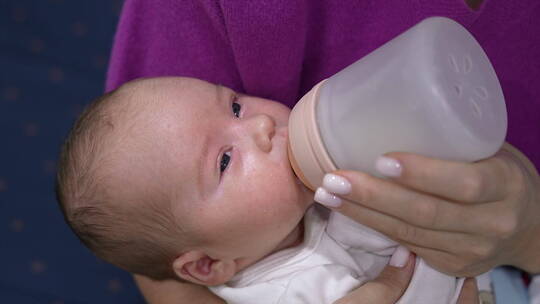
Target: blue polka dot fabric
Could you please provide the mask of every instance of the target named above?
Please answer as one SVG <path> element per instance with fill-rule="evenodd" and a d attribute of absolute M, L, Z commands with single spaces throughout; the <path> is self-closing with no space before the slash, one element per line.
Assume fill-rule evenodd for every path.
<path fill-rule="evenodd" d="M 102 93 L 104 87 L 105 73 L 115 28 L 122 2 L 113 0 L 71 1 L 65 0 L 0 0 L 0 272 L 0 303 L 34 303 L 57 304 L 80 303 L 144 303 L 129 274 L 99 260 L 80 244 L 64 222 L 56 203 L 53 189 L 56 163 L 60 145 L 77 115 L 88 102 Z"/>

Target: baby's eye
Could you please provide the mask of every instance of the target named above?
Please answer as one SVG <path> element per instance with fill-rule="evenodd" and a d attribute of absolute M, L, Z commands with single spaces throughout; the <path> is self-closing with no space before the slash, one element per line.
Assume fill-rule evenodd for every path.
<path fill-rule="evenodd" d="M 232 102 L 232 110 L 234 115 L 238 118 L 240 117 L 241 106 L 240 104 L 236 102 Z"/>
<path fill-rule="evenodd" d="M 231 153 L 229 150 L 222 155 L 222 157 L 220 161 L 220 172 L 223 173 L 226 169 L 230 161 L 231 157 Z"/>

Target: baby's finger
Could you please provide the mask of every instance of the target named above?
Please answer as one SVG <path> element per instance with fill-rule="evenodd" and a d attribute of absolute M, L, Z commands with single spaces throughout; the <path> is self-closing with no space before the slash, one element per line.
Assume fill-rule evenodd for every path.
<path fill-rule="evenodd" d="M 419 192 L 387 180 L 380 179 L 357 171 L 347 171 L 341 170 L 331 174 L 326 174 L 323 181 L 323 187 L 318 189 L 315 195 L 315 200 L 330 207 L 339 209 L 341 201 L 340 197 L 363 206 L 394 217 L 412 225 L 429 229 L 462 232 L 475 231 L 477 220 L 471 218 L 471 212 L 466 212 L 466 206 L 449 202 L 434 196 Z"/>
<path fill-rule="evenodd" d="M 391 178 L 398 183 L 423 192 L 430 193 L 454 201 L 468 203 L 476 203 L 502 200 L 506 195 L 505 178 L 508 174 L 508 168 L 503 159 L 494 157 L 474 163 L 442 160 L 410 153 L 394 152 L 377 158 L 376 167 L 380 173 Z"/>

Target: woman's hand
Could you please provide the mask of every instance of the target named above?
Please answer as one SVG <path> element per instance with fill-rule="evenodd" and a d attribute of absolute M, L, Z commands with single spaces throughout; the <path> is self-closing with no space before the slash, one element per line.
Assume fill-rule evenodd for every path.
<path fill-rule="evenodd" d="M 415 259 L 414 255 L 409 254 L 408 258 L 402 267 L 387 265 L 377 278 L 364 284 L 344 297 L 335 302 L 334 304 L 369 304 L 373 303 L 384 304 L 392 304 L 397 302 L 407 288 L 414 271 Z M 474 304 L 478 303 L 478 291 L 475 279 L 467 279 L 464 284 L 457 302 L 457 304 Z"/>
<path fill-rule="evenodd" d="M 474 163 L 468 163 L 438 160 L 408 153 L 390 153 L 378 160 L 376 168 L 391 179 L 381 179 L 356 171 L 337 171 L 325 177 L 322 190 L 317 190 L 316 200 L 386 235 L 404 245 L 438 270 L 457 276 L 474 276 L 501 264 L 512 265 L 530 272 L 540 271 L 540 192 L 540 178 L 533 164 L 520 152 L 506 143 L 494 157 Z"/>

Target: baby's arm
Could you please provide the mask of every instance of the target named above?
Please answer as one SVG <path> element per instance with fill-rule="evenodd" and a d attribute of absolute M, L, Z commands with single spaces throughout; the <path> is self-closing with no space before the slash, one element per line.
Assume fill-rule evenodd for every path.
<path fill-rule="evenodd" d="M 178 281 L 171 280 L 167 281 L 155 281 L 139 275 L 134 275 L 135 280 L 141 291 L 147 303 L 152 304 L 204 304 L 224 304 L 225 302 L 209 291 L 206 287 L 196 285 L 189 283 L 182 283 Z"/>

